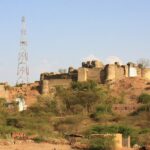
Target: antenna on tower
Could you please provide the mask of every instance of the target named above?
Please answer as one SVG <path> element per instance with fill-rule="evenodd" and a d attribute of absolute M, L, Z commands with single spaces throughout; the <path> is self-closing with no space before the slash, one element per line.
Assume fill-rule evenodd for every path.
<path fill-rule="evenodd" d="M 28 60 L 27 45 L 27 38 L 26 25 L 25 18 L 23 15 L 21 22 L 22 23 L 21 30 L 20 48 L 20 50 L 18 56 L 18 62 L 17 77 L 17 83 L 16 83 L 17 85 L 20 84 L 28 83 L 29 81 L 29 75 Z"/>

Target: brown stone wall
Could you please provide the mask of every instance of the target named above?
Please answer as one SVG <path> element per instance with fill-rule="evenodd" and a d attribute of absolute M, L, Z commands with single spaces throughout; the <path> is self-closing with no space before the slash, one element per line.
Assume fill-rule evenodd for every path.
<path fill-rule="evenodd" d="M 87 73 L 88 69 L 86 68 L 79 68 L 78 71 L 78 81 L 80 82 L 87 81 Z"/>
<path fill-rule="evenodd" d="M 41 90 L 42 94 L 49 94 L 51 91 L 53 89 L 57 86 L 62 86 L 66 88 L 69 87 L 72 81 L 71 79 L 53 79 L 49 80 L 45 80 L 41 81 L 42 83 L 41 82 L 42 87 L 41 85 Z"/>
<path fill-rule="evenodd" d="M 100 74 L 102 70 L 101 68 L 89 68 L 87 72 L 87 80 L 92 80 L 97 82 L 101 82 Z"/>
<path fill-rule="evenodd" d="M 61 85 L 65 87 L 69 87 L 72 81 L 71 79 L 52 79 L 54 80 L 49 80 L 49 87 L 60 86 L 61 86 Z"/>
<path fill-rule="evenodd" d="M 48 94 L 49 92 L 49 81 L 47 80 L 42 80 L 44 81 L 40 81 L 42 82 L 41 85 L 41 93 L 44 94 Z"/>
<path fill-rule="evenodd" d="M 121 66 L 117 64 L 109 64 L 108 66 L 107 64 L 105 68 L 106 72 L 106 81 L 114 81 L 124 78 L 128 76 L 128 67 L 126 66 Z"/>
<path fill-rule="evenodd" d="M 129 73 L 128 65 L 126 65 L 124 66 L 125 72 L 125 77 L 128 77 Z"/>
<path fill-rule="evenodd" d="M 114 81 L 116 77 L 115 74 L 116 74 L 115 69 L 115 65 L 113 64 L 108 64 L 110 65 L 106 65 L 106 81 Z"/>
<path fill-rule="evenodd" d="M 142 69 L 138 67 L 137 68 L 137 77 L 142 77 Z"/>
<path fill-rule="evenodd" d="M 145 79 L 150 80 L 150 68 L 144 68 L 146 69 L 142 69 L 142 77 Z"/>
<path fill-rule="evenodd" d="M 132 104 L 114 104 L 112 107 L 112 111 L 119 114 L 128 114 L 132 112 L 136 111 L 139 106 L 140 105 Z"/>
<path fill-rule="evenodd" d="M 125 66 L 115 65 L 115 80 L 118 80 L 124 78 L 126 75 L 125 70 Z"/>
<path fill-rule="evenodd" d="M 104 79 L 104 70 L 101 68 L 79 68 L 78 71 L 78 80 L 79 82 L 83 82 L 88 80 L 92 80 L 97 82 L 102 83 Z"/>
<path fill-rule="evenodd" d="M 131 140 L 129 135 L 128 137 L 124 137 L 122 140 L 122 143 L 123 147 L 130 148 L 131 146 Z"/>
<path fill-rule="evenodd" d="M 40 80 L 44 80 L 57 79 L 70 79 L 71 78 L 68 73 L 59 73 L 61 74 L 57 73 L 59 74 L 49 73 L 43 73 L 42 75 L 41 73 Z"/>
<path fill-rule="evenodd" d="M 145 79 L 146 79 L 150 80 L 150 69 L 142 69 L 142 70 L 132 63 L 131 62 L 126 65 L 121 65 L 118 63 L 105 65 L 105 66 L 101 63 L 97 61 L 87 61 L 89 62 L 84 62 L 82 63 L 82 67 L 77 70 L 73 69 L 74 68 L 70 67 L 68 73 L 54 74 L 56 73 L 45 73 L 41 74 L 41 89 L 42 93 L 47 93 L 50 91 L 50 87 L 54 87 L 60 85 L 64 86 L 64 87 L 69 85 L 72 81 L 76 81 L 83 82 L 88 80 L 92 80 L 97 82 L 100 83 L 105 83 L 108 81 L 116 81 L 122 79 L 126 77 L 142 77 Z"/>

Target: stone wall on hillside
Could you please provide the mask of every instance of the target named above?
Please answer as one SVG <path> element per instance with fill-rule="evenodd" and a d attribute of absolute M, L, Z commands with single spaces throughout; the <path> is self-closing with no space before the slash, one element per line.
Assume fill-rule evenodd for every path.
<path fill-rule="evenodd" d="M 82 65 L 83 66 L 78 69 L 78 81 L 81 82 L 85 81 L 92 80 L 99 83 L 104 83 L 105 78 L 105 74 L 104 65 L 103 66 L 102 62 L 95 60 L 96 61 L 91 61 L 83 62 Z"/>
<path fill-rule="evenodd" d="M 131 62 L 125 65 L 121 65 L 117 62 L 113 63 L 115 64 L 111 64 L 103 65 L 101 64 L 103 63 L 97 63 L 101 65 L 95 66 L 96 65 L 91 65 L 95 63 L 89 62 L 86 62 L 82 63 L 82 68 L 81 66 L 78 70 L 78 81 L 83 82 L 81 81 L 86 81 L 91 80 L 95 81 L 99 83 L 105 83 L 111 81 L 115 81 L 128 77 L 139 77 L 150 80 L 150 69 L 147 68 L 145 69 L 140 68 L 135 64 Z"/>
<path fill-rule="evenodd" d="M 142 71 L 142 76 L 145 80 L 146 79 L 150 80 L 150 68 L 146 68 L 142 69 L 141 73 Z"/>
<path fill-rule="evenodd" d="M 46 94 L 55 92 L 55 87 L 62 86 L 65 88 L 68 88 L 71 84 L 72 80 L 70 79 L 52 79 L 48 80 L 42 80 L 41 83 L 41 92 L 42 94 Z"/>
<path fill-rule="evenodd" d="M 121 115 L 126 114 L 124 115 L 131 113 L 135 111 L 139 108 L 139 105 L 137 104 L 113 104 L 112 109 L 112 111 L 118 114 L 123 114 Z"/>
<path fill-rule="evenodd" d="M 82 66 L 77 69 L 72 68 L 74 67 L 69 67 L 68 72 L 66 73 L 45 73 L 41 74 L 40 80 L 41 84 L 41 92 L 45 94 L 49 92 L 51 88 L 56 86 L 61 85 L 65 87 L 70 85 L 69 84 L 73 81 L 75 81 L 84 82 L 90 80 L 94 81 L 98 83 L 102 83 L 104 84 L 108 82 L 112 82 L 125 78 L 132 77 L 130 78 L 139 77 L 145 79 L 150 80 L 150 69 L 148 68 L 143 69 L 138 67 L 137 65 L 131 62 L 130 62 L 125 65 L 121 65 L 117 62 L 113 63 L 115 64 L 109 64 L 105 65 L 104 66 L 102 62 L 95 60 L 91 61 L 84 62 L 83 61 Z"/>
<path fill-rule="evenodd" d="M 133 77 L 131 78 L 135 77 L 144 78 L 142 79 L 150 80 L 150 68 L 140 68 L 135 64 L 130 62 L 126 65 L 119 65 L 117 62 L 113 64 L 109 64 L 105 66 L 106 73 L 105 71 L 106 77 L 106 81 L 105 79 L 106 83 L 108 81 L 115 81 L 128 77 Z"/>
<path fill-rule="evenodd" d="M 63 86 L 64 88 L 68 88 L 70 86 L 72 81 L 77 81 L 78 75 L 78 70 L 75 70 L 73 67 L 69 67 L 68 72 L 69 73 L 42 73 L 40 77 L 40 81 L 41 93 L 44 94 L 53 94 L 55 92 L 55 88 L 58 86 Z"/>

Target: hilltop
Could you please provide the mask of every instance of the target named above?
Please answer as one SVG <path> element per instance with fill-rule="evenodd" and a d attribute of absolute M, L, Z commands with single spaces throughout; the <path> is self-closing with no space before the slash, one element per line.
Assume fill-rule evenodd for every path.
<path fill-rule="evenodd" d="M 85 145 L 91 147 L 95 147 L 94 143 L 98 146 L 107 149 L 112 149 L 113 142 L 111 138 L 109 137 L 103 139 L 99 138 L 91 138 L 96 135 L 117 134 L 122 134 L 123 138 L 123 141 L 129 140 L 129 135 L 131 138 L 131 144 L 132 146 L 136 144 L 143 145 L 149 144 L 150 134 L 150 123 L 149 119 L 150 115 L 150 90 L 149 69 L 145 70 L 143 75 L 143 69 L 131 63 L 127 65 L 122 66 L 117 63 L 109 65 L 103 65 L 97 61 L 84 63 L 79 69 L 74 69 L 70 66 L 67 73 L 63 72 L 59 73 L 42 73 L 39 81 L 29 84 L 22 84 L 12 87 L 5 83 L 0 85 L 0 109 L 0 117 L 1 121 L 0 126 L 0 134 L 1 138 L 6 138 L 15 133 L 20 133 L 18 138 L 23 138 L 31 139 L 36 142 L 49 142 L 53 139 L 65 139 L 70 142 L 72 146 L 79 145 Z M 70 140 L 69 136 L 78 136 L 77 140 L 74 144 Z M 129 142 L 123 142 L 123 146 L 129 147 Z M 16 98 L 19 98 L 20 102 L 15 102 Z M 18 106 L 21 107 L 20 112 L 18 112 Z M 107 145 L 103 145 L 106 141 Z"/>

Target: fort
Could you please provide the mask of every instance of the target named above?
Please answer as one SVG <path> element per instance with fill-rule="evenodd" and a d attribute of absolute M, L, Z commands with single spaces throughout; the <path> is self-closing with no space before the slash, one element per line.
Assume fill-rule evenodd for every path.
<path fill-rule="evenodd" d="M 77 69 L 72 68 L 74 67 L 69 67 L 69 68 L 67 73 L 42 73 L 40 77 L 40 81 L 41 93 L 43 94 L 47 94 L 54 90 L 54 87 L 58 86 L 62 86 L 66 87 L 70 86 L 70 83 L 74 81 L 84 82 L 90 80 L 94 81 L 101 84 L 110 83 L 114 82 L 121 79 L 130 77 L 134 78 L 135 77 L 144 78 L 142 79 L 150 80 L 150 68 L 143 68 L 134 63 L 130 62 L 125 65 L 121 65 L 117 62 L 116 62 L 113 64 L 109 64 L 105 65 L 101 62 L 97 60 L 93 60 L 93 61 L 82 62 L 82 66 Z"/>
<path fill-rule="evenodd" d="M 56 73 L 50 72 L 46 73 L 46 72 L 41 74 L 40 77 L 40 81 L 36 81 L 35 83 L 25 84 L 11 87 L 6 83 L 1 83 L 0 86 L 0 98 L 4 98 L 9 102 L 13 101 L 14 100 L 20 95 L 22 95 L 26 100 L 26 104 L 29 106 L 36 101 L 38 95 L 42 94 L 45 95 L 49 94 L 53 96 L 54 92 L 55 93 L 57 85 L 58 86 L 62 86 L 66 88 L 70 86 L 72 82 L 77 82 L 77 81 L 81 82 L 85 82 L 91 80 L 96 82 L 100 84 L 104 84 L 108 83 L 112 84 L 116 81 L 123 80 L 121 79 L 128 78 L 135 78 L 137 77 L 145 80 L 150 81 L 150 68 L 142 68 L 135 64 L 130 62 L 125 65 L 120 65 L 117 61 L 113 64 L 108 64 L 104 65 L 102 62 L 95 60 L 92 61 L 82 62 L 82 66 L 77 69 L 72 68 L 74 67 L 69 67 L 67 72 Z M 120 105 L 119 108 L 115 110 L 119 112 Z M 125 106 L 120 106 L 124 108 L 121 109 L 125 109 Z"/>

